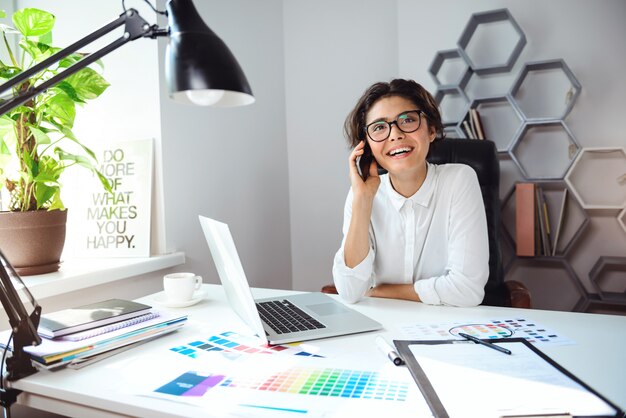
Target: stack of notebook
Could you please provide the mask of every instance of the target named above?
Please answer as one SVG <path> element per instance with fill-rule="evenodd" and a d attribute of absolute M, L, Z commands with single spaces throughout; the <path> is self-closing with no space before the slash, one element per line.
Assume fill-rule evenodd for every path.
<path fill-rule="evenodd" d="M 46 368 L 52 368 L 93 358 L 98 355 L 176 330 L 186 323 L 187 316 L 173 315 L 165 315 L 155 311 L 150 306 L 131 301 L 119 299 L 112 299 L 101 302 L 42 315 L 38 331 L 42 337 L 42 344 L 24 348 L 37 364 Z M 0 332 L 0 345 L 4 345 L 9 338 L 10 331 Z"/>

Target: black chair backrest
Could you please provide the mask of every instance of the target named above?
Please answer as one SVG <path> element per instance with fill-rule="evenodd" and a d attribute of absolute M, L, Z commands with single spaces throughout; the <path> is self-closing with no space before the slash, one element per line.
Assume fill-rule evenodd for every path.
<path fill-rule="evenodd" d="M 488 281 L 485 287 L 485 297 L 482 304 L 497 306 L 504 306 L 506 298 L 506 288 L 504 284 L 504 278 L 500 238 L 501 211 L 499 193 L 500 167 L 495 144 L 488 140 L 475 140 L 451 138 L 446 138 L 432 143 L 427 157 L 428 161 L 435 164 L 460 163 L 468 165 L 476 171 L 481 189 L 485 207 L 488 230 L 490 259 L 489 264 L 490 273 Z"/>

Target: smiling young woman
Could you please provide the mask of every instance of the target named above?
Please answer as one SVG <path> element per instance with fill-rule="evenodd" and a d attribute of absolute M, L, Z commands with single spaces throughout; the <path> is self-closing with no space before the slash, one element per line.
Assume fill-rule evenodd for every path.
<path fill-rule="evenodd" d="M 351 304 L 366 296 L 398 298 L 433 304 L 472 306 L 480 304 L 484 296 L 484 288 L 489 272 L 489 253 L 486 221 L 483 201 L 475 172 L 470 167 L 460 164 L 433 165 L 426 161 L 430 145 L 434 141 L 443 139 L 443 127 L 439 111 L 431 94 L 415 81 L 396 79 L 388 83 L 377 83 L 367 89 L 347 118 L 345 125 L 346 136 L 353 149 L 349 157 L 350 187 L 344 210 L 343 241 L 334 259 L 333 272 L 334 282 L 339 294 Z M 388 174 L 378 175 L 378 166 L 386 170 Z"/>

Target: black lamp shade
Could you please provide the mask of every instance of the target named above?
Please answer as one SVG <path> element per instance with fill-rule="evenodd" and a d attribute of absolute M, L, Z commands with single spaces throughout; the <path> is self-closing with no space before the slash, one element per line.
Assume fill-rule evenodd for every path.
<path fill-rule="evenodd" d="M 254 102 L 255 100 L 246 77 L 234 56 L 226 45 L 202 20 L 191 0 L 170 0 L 167 5 L 169 31 L 169 43 L 166 51 L 165 64 L 165 74 L 171 98 L 177 101 L 197 105 L 209 105 L 222 107 L 246 105 Z"/>

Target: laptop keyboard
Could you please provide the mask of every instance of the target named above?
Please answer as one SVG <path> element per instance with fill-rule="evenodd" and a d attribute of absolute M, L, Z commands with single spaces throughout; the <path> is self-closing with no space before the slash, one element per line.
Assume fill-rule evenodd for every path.
<path fill-rule="evenodd" d="M 327 327 L 312 317 L 287 300 L 280 301 L 257 302 L 256 307 L 263 321 L 266 323 L 278 334 L 326 328 Z"/>

